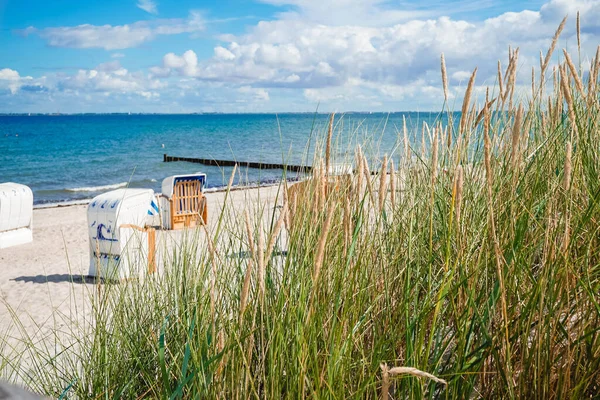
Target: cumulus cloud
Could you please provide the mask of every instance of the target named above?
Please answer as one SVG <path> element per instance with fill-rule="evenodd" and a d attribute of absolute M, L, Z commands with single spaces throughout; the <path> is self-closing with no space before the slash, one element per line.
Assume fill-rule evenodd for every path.
<path fill-rule="evenodd" d="M 362 91 L 390 99 L 427 98 L 433 100 L 441 87 L 439 67 L 440 54 L 445 53 L 450 83 L 454 87 L 465 84 L 475 66 L 479 66 L 478 83 L 494 85 L 497 59 L 505 59 L 509 46 L 520 47 L 521 69 L 528 70 L 537 65 L 540 51 L 546 49 L 557 26 L 566 13 L 573 15 L 577 9 L 585 10 L 588 16 L 584 20 L 584 53 L 592 55 L 598 42 L 598 29 L 600 25 L 600 2 L 585 0 L 552 0 L 536 11 L 509 12 L 481 21 L 469 21 L 445 17 L 404 21 L 390 26 L 336 25 L 319 23 L 309 19 L 290 18 L 286 13 L 278 20 L 260 22 L 246 34 L 221 36 L 223 43 L 215 47 L 213 58 L 199 61 L 192 49 L 180 56 L 172 53 L 165 55 L 161 66 L 156 67 L 157 76 L 175 75 L 258 88 L 289 88 L 302 89 L 305 97 L 312 100 L 340 98 L 345 90 L 353 100 Z M 274 4 L 296 4 L 303 12 L 320 7 L 321 2 L 309 0 L 267 0 Z M 566 43 L 574 40 L 574 16 L 563 34 L 561 42 Z M 360 4 L 373 10 L 377 10 L 385 4 L 377 0 L 360 0 Z M 340 8 L 346 0 L 333 0 Z"/>
<path fill-rule="evenodd" d="M 157 5 L 157 3 L 151 0 L 141 0 L 135 5 L 139 8 L 151 14 L 158 14 Z"/>
<path fill-rule="evenodd" d="M 8 89 L 12 95 L 13 94 L 17 93 L 22 87 L 28 83 L 33 81 L 33 78 L 29 76 L 21 77 L 18 71 L 8 68 L 0 69 L 0 90 L 4 89 L 4 90 Z"/>
<path fill-rule="evenodd" d="M 187 19 L 165 19 L 153 21 L 141 21 L 130 24 L 116 26 L 110 25 L 93 25 L 87 24 L 65 27 L 53 27 L 40 29 L 33 27 L 29 27 L 20 32 L 26 36 L 34 34 L 39 36 L 46 41 L 49 46 L 56 47 L 83 48 L 102 48 L 106 50 L 115 50 L 135 47 L 154 38 L 159 35 L 173 35 L 185 33 L 196 33 L 205 30 L 205 20 L 199 12 L 192 12 Z"/>
<path fill-rule="evenodd" d="M 410 14 L 421 9 L 406 10 L 383 0 L 358 0 L 349 5 L 348 0 L 262 0 L 272 4 L 286 6 L 286 11 L 272 20 L 259 22 L 238 35 L 221 35 L 210 56 L 200 57 L 193 47 L 185 52 L 169 52 L 156 59 L 156 65 L 142 71 L 132 72 L 122 66 L 114 52 L 109 62 L 68 75 L 59 73 L 43 82 L 27 82 L 14 71 L 0 70 L 0 89 L 12 93 L 43 87 L 53 94 L 60 92 L 78 96 L 92 96 L 96 102 L 99 96 L 128 96 L 140 101 L 179 105 L 178 111 L 190 110 L 184 104 L 209 111 L 280 110 L 311 110 L 316 102 L 321 102 L 321 109 L 384 110 L 439 110 L 443 101 L 440 72 L 440 53 L 445 54 L 450 86 L 450 97 L 457 106 L 474 67 L 479 67 L 475 93 L 483 93 L 486 85 L 494 86 L 498 58 L 506 66 L 508 47 L 520 47 L 519 72 L 528 78 L 532 67 L 539 69 L 539 50 L 546 51 L 556 28 L 567 13 L 570 17 L 552 61 L 560 62 L 562 47 L 575 48 L 575 12 L 582 10 L 582 62 L 584 69 L 600 41 L 600 0 L 550 0 L 538 9 L 504 13 L 482 20 L 474 20 L 449 16 Z M 159 20 L 120 26 L 88 26 L 70 27 L 69 35 L 46 30 L 30 32 L 42 36 L 52 45 L 67 45 L 74 47 L 124 48 L 143 43 L 157 36 L 197 32 L 204 28 L 204 19 L 197 13 L 184 20 Z M 342 11 L 329 21 L 326 10 L 334 5 Z M 457 0 L 464 6 L 479 7 L 474 0 Z M 376 19 L 387 13 L 387 19 Z"/>
<path fill-rule="evenodd" d="M 75 75 L 65 75 L 57 77 L 56 88 L 63 91 L 80 92 L 101 92 L 109 95 L 114 94 L 125 94 L 123 93 L 136 94 L 148 98 L 159 96 L 158 90 L 164 89 L 167 85 L 167 83 L 151 78 L 140 72 L 131 73 L 120 65 L 119 61 L 112 61 L 98 65 L 95 69 L 85 70 L 79 70 Z"/>

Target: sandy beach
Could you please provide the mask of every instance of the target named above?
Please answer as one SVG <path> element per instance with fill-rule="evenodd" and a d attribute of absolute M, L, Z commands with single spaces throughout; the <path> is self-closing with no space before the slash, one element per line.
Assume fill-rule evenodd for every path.
<path fill-rule="evenodd" d="M 34 225 L 33 242 L 0 250 L 0 334 L 5 335 L 9 333 L 6 342 L 8 346 L 18 345 L 19 341 L 26 338 L 36 341 L 48 338 L 55 329 L 69 330 L 68 324 L 79 322 L 89 314 L 90 298 L 96 289 L 94 280 L 85 278 L 88 272 L 89 260 L 87 221 L 87 205 L 73 205 L 69 206 L 35 209 L 33 215 Z M 236 211 L 258 202 L 265 207 L 272 207 L 277 196 L 277 186 L 230 191 L 230 199 Z M 209 212 L 209 226 L 215 223 L 225 196 L 225 192 L 207 193 Z M 5 347 L 2 352 L 15 351 Z M 173 232 L 162 234 L 177 235 Z M 15 316 L 19 322 L 15 325 Z"/>

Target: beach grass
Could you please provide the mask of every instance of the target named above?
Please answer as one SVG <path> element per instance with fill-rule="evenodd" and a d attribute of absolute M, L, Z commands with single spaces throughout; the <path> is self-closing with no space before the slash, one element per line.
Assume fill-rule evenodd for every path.
<path fill-rule="evenodd" d="M 468 85 L 461 113 L 457 121 L 425 127 L 421 143 L 406 139 L 421 133 L 399 131 L 398 151 L 385 157 L 369 157 L 358 147 L 350 159 L 335 159 L 330 148 L 339 117 L 332 116 L 330 129 L 321 136 L 324 158 L 315 157 L 312 178 L 296 186 L 280 184 L 278 208 L 250 204 L 244 211 L 226 199 L 222 210 L 211 210 L 218 223 L 189 233 L 164 264 L 165 274 L 114 285 L 102 284 L 93 294 L 93 319 L 59 335 L 60 351 L 28 345 L 30 367 L 14 374 L 34 391 L 58 398 L 380 398 L 591 398 L 600 393 L 600 107 L 597 81 L 600 57 L 593 58 L 590 72 L 583 76 L 568 57 L 553 70 L 548 69 L 563 23 L 527 96 L 518 82 L 518 50 L 511 50 L 506 70 L 499 67 L 497 84 L 487 92 L 485 101 L 475 95 L 476 69 Z M 352 162 L 354 171 L 348 180 L 328 174 L 327 165 Z M 445 61 L 442 57 L 443 88 L 448 101 Z M 0 366 L 14 363 L 5 356 Z"/>

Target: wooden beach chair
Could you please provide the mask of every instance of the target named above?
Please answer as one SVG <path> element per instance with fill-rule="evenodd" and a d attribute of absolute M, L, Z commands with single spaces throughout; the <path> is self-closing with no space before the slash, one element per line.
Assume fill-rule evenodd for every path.
<path fill-rule="evenodd" d="M 164 215 L 163 224 L 166 229 L 175 230 L 199 226 L 208 222 L 208 210 L 206 198 L 204 195 L 204 187 L 206 180 L 206 174 L 196 174 L 192 175 L 177 175 L 165 178 L 162 185 L 162 196 L 165 200 L 161 201 Z"/>

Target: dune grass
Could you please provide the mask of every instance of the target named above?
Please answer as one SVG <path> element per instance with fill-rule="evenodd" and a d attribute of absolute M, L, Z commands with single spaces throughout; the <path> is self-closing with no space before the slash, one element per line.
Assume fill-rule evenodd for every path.
<path fill-rule="evenodd" d="M 326 144 L 325 160 L 316 159 L 313 177 L 298 191 L 281 184 L 279 208 L 250 207 L 247 214 L 228 201 L 217 213 L 218 223 L 191 233 L 165 263 L 166 274 L 141 281 L 102 286 L 102 293 L 94 295 L 94 321 L 62 337 L 63 350 L 56 356 L 30 345 L 34 367 L 19 375 L 33 390 L 55 397 L 82 398 L 386 398 L 590 398 L 600 393 L 600 107 L 597 80 L 600 58 L 597 54 L 585 78 L 568 58 L 553 71 L 548 70 L 556 38 L 528 97 L 517 93 L 518 49 L 510 52 L 507 70 L 499 69 L 497 86 L 488 92 L 486 103 L 474 101 L 475 71 L 467 89 L 459 120 L 425 128 L 422 148 L 409 145 L 406 132 L 399 132 L 401 156 L 367 160 L 359 147 L 353 160 L 330 160 L 331 148 Z M 353 161 L 354 173 L 348 181 L 328 175 L 326 164 Z M 333 124 L 322 140 L 328 144 L 336 132 Z M 443 86 L 448 100 L 446 73 L 442 57 Z M 369 164 L 380 168 L 373 175 Z"/>

